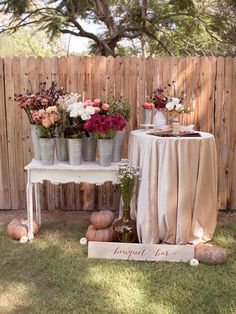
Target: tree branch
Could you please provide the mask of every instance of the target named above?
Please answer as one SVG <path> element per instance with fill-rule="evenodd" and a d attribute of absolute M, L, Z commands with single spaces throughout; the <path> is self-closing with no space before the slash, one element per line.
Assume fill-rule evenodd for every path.
<path fill-rule="evenodd" d="M 145 28 L 144 32 L 147 36 L 153 39 L 158 42 L 169 55 L 172 56 L 172 54 L 168 49 L 155 35 L 151 33 L 146 29 Z"/>

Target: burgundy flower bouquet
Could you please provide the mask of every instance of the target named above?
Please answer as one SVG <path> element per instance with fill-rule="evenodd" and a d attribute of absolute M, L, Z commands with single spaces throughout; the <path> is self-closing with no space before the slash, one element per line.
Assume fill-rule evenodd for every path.
<path fill-rule="evenodd" d="M 123 117 L 119 115 L 111 115 L 107 116 L 103 115 L 97 113 L 92 116 L 90 120 L 87 121 L 84 125 L 84 130 L 87 132 L 93 132 L 98 139 L 113 139 L 117 130 L 122 131 L 127 124 L 127 123 Z"/>
<path fill-rule="evenodd" d="M 75 139 L 82 138 L 82 136 L 84 129 L 83 131 L 83 126 L 75 123 L 71 125 L 64 128 L 64 137 L 66 138 Z"/>
<path fill-rule="evenodd" d="M 56 86 L 57 86 L 55 82 L 52 82 L 51 86 L 47 89 L 46 88 L 46 82 L 42 82 L 44 83 L 40 83 L 39 91 L 35 93 L 31 91 L 27 90 L 24 94 L 15 94 L 14 99 L 18 104 L 20 108 L 25 110 L 26 113 L 31 124 L 35 124 L 35 122 L 32 117 L 32 112 L 35 111 L 42 109 L 46 109 L 47 107 L 56 105 L 58 100 L 60 96 L 64 94 L 63 89 L 57 89 Z"/>

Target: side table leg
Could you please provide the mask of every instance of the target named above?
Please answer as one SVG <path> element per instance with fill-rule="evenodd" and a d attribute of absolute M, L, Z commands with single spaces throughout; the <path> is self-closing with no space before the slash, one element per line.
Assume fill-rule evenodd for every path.
<path fill-rule="evenodd" d="M 28 230 L 28 239 L 30 240 L 34 239 L 33 230 L 33 194 L 32 189 L 33 191 L 33 185 L 30 180 L 30 170 L 28 170 L 28 174 L 27 189 L 27 211 L 28 225 L 29 223 Z"/>
<path fill-rule="evenodd" d="M 39 183 L 34 183 L 35 200 L 36 210 L 36 221 L 37 221 L 40 226 L 41 224 L 41 215 L 40 200 L 40 194 Z"/>

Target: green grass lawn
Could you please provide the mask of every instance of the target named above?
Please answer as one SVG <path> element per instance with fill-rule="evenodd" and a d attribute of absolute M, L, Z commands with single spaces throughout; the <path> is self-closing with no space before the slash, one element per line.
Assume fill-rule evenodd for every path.
<path fill-rule="evenodd" d="M 226 248 L 229 256 L 226 264 L 215 266 L 201 264 L 196 267 L 192 267 L 188 264 L 182 263 L 147 262 L 95 260 L 87 260 L 87 247 L 81 247 L 78 240 L 84 235 L 88 224 L 88 217 L 79 218 L 80 213 L 73 213 L 77 218 L 67 219 L 66 214 L 60 216 L 52 214 L 44 223 L 36 239 L 30 244 L 21 244 L 17 241 L 12 240 L 6 236 L 6 225 L 12 218 L 12 214 L 5 213 L 0 219 L 0 313 L 41 313 L 112 313 L 116 314 L 125 313 L 153 313 L 157 314 L 174 313 L 182 314 L 205 313 L 215 314 L 222 313 L 236 313 L 236 221 L 232 222 L 219 223 L 214 238 L 213 242 Z"/>

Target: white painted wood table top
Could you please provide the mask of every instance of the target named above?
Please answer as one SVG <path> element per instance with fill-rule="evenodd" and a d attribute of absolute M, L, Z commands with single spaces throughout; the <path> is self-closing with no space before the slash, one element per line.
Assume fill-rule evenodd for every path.
<path fill-rule="evenodd" d="M 41 163 L 41 161 L 35 160 L 31 160 L 33 161 L 24 168 L 27 172 L 27 187 L 26 191 L 27 197 L 27 213 L 29 224 L 28 236 L 31 241 L 34 238 L 32 230 L 33 230 L 33 187 L 34 185 L 35 198 L 36 220 L 41 225 L 41 212 L 40 203 L 39 184 L 46 180 L 51 182 L 55 184 L 66 183 L 80 183 L 82 182 L 94 184 L 102 184 L 105 182 L 110 181 L 114 184 L 118 183 L 118 180 L 116 172 L 120 163 L 121 162 L 114 162 L 108 167 L 103 167 L 98 164 L 98 162 L 84 162 L 80 165 L 76 166 L 69 165 L 69 162 L 60 162 L 56 161 L 52 166 L 46 166 Z"/>
<path fill-rule="evenodd" d="M 161 137 L 150 135 L 147 130 L 135 130 L 130 133 L 129 144 L 129 161 L 140 168 L 141 180 L 139 185 L 139 189 L 136 206 L 137 212 L 132 207 L 132 214 L 136 215 L 139 240 L 142 243 L 158 243 L 162 241 L 169 244 L 181 244 L 194 243 L 211 240 L 215 229 L 217 213 L 217 180 L 216 151 L 214 135 L 200 131 L 201 137 Z"/>

